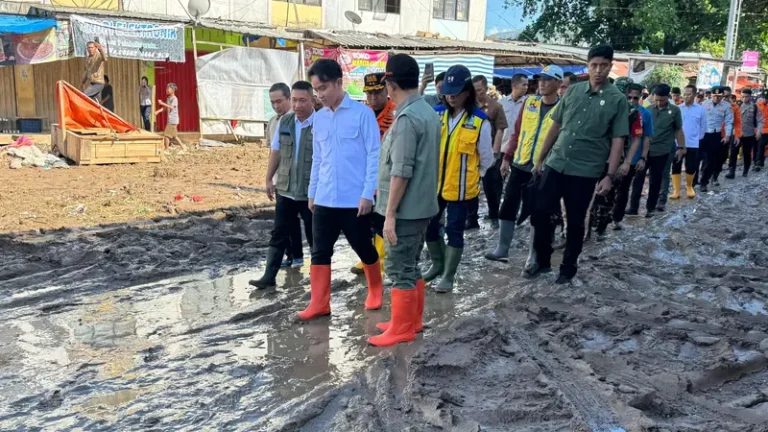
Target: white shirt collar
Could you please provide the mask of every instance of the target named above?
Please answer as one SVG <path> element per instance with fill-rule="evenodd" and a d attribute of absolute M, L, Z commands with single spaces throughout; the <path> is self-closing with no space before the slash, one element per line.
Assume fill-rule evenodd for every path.
<path fill-rule="evenodd" d="M 295 117 L 295 123 L 299 125 L 300 125 L 301 128 L 305 128 L 313 125 L 315 113 L 315 111 L 313 108 L 311 115 L 304 121 L 303 122 L 298 119 L 298 117 Z"/>

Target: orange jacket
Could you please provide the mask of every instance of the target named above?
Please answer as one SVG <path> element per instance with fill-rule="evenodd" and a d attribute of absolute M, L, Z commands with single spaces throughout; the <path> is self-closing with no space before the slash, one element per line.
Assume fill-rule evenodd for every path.
<path fill-rule="evenodd" d="M 733 126 L 733 134 L 735 137 L 740 139 L 742 136 L 742 122 L 740 108 L 738 104 L 732 103 L 731 104 L 733 112 L 734 121 Z M 723 123 L 721 135 L 725 138 L 725 124 Z"/>
<path fill-rule="evenodd" d="M 380 136 L 383 138 L 384 135 L 388 130 L 392 124 L 394 119 L 393 115 L 396 107 L 395 103 L 390 99 L 385 106 L 383 110 L 379 113 L 377 117 L 377 121 L 380 131 Z"/>
<path fill-rule="evenodd" d="M 768 134 L 768 101 L 763 100 L 765 101 L 760 102 L 757 104 L 757 108 L 761 111 L 763 118 L 764 123 L 763 126 L 762 133 L 764 134 Z"/>

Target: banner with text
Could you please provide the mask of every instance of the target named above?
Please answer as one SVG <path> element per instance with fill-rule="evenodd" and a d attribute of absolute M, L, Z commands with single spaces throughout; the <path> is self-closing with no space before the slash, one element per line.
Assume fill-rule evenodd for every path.
<path fill-rule="evenodd" d="M 758 72 L 759 53 L 755 51 L 743 51 L 743 59 L 742 70 L 743 72 L 754 73 Z"/>
<path fill-rule="evenodd" d="M 723 70 L 723 63 L 706 60 L 700 60 L 696 86 L 700 89 L 711 89 L 712 87 L 719 86 L 721 81 Z"/>
<path fill-rule="evenodd" d="M 307 48 L 305 51 L 305 66 L 310 67 L 312 63 L 321 58 L 327 58 L 335 60 L 339 63 L 343 71 L 345 91 L 349 94 L 352 99 L 361 100 L 365 99 L 365 95 L 363 91 L 363 80 L 365 75 L 371 73 L 384 72 L 388 58 L 388 51 L 354 50 L 340 48 Z"/>
<path fill-rule="evenodd" d="M 107 57 L 137 59 L 149 61 L 159 61 L 184 62 L 184 24 L 167 24 L 121 20 L 117 19 L 90 19 L 72 14 L 71 18 L 75 55 L 82 57 L 87 56 L 87 42 L 98 40 L 104 48 Z"/>

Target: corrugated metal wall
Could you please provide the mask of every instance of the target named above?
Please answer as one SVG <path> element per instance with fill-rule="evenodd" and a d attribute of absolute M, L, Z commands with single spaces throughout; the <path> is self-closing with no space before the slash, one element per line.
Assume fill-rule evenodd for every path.
<path fill-rule="evenodd" d="M 50 123 L 57 123 L 55 100 L 55 85 L 58 80 L 64 80 L 80 89 L 80 83 L 84 69 L 84 58 L 75 58 L 67 60 L 34 65 L 35 97 L 37 116 L 44 117 L 43 126 L 45 130 L 50 130 Z M 116 114 L 132 124 L 140 126 L 139 102 L 138 87 L 140 83 L 141 65 L 140 60 L 109 58 L 105 66 L 105 73 L 109 76 L 114 93 Z"/>
<path fill-rule="evenodd" d="M 187 49 L 184 63 L 162 62 L 155 62 L 155 73 L 156 99 L 166 100 L 166 87 L 168 83 L 174 83 L 178 86 L 179 114 L 180 118 L 179 131 L 188 132 L 199 132 L 199 108 L 197 103 L 196 92 L 197 86 L 195 65 L 192 51 Z M 167 122 L 167 113 L 164 112 L 157 116 L 156 123 L 157 130 L 163 131 Z M 199 51 L 198 56 L 206 54 Z"/>
<path fill-rule="evenodd" d="M 14 70 L 12 66 L 0 67 L 0 118 L 12 118 L 16 116 L 15 86 L 14 83 Z"/>

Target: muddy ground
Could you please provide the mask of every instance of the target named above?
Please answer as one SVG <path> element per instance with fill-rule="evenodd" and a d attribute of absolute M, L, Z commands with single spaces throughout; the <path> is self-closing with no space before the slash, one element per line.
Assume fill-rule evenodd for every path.
<path fill-rule="evenodd" d="M 519 230 L 510 264 L 487 262 L 481 255 L 493 242 L 493 232 L 486 226 L 470 235 L 457 290 L 451 295 L 427 294 L 425 333 L 414 342 L 387 349 L 370 348 L 364 342 L 389 311 L 363 311 L 364 281 L 347 272 L 355 257 L 341 242 L 334 258 L 333 316 L 308 323 L 297 323 L 293 314 L 308 302 L 308 268 L 281 273 L 278 290 L 253 291 L 246 282 L 260 273 L 272 215 L 243 209 L 114 227 L 6 235 L 0 241 L 0 430 L 303 431 L 543 431 L 768 431 L 768 177 L 763 172 L 748 180 L 733 180 L 709 195 L 672 204 L 665 214 L 652 220 L 633 219 L 603 242 L 586 246 L 578 277 L 571 286 L 554 286 L 555 274 L 530 282 L 518 277 L 526 253 L 527 229 Z"/>
<path fill-rule="evenodd" d="M 73 166 L 68 169 L 48 169 L 28 167 L 17 169 L 9 169 L 11 158 L 0 149 L 0 234 L 34 230 L 45 230 L 123 223 L 136 220 L 147 221 L 235 206 L 244 207 L 258 207 L 269 204 L 263 189 L 269 151 L 266 145 L 253 143 L 229 148 L 195 148 L 189 143 L 191 150 L 183 153 L 173 150 L 162 163 L 88 166 Z M 39 146 L 47 151 L 43 141 Z M 0 146 L 4 144 L 0 136 Z"/>

